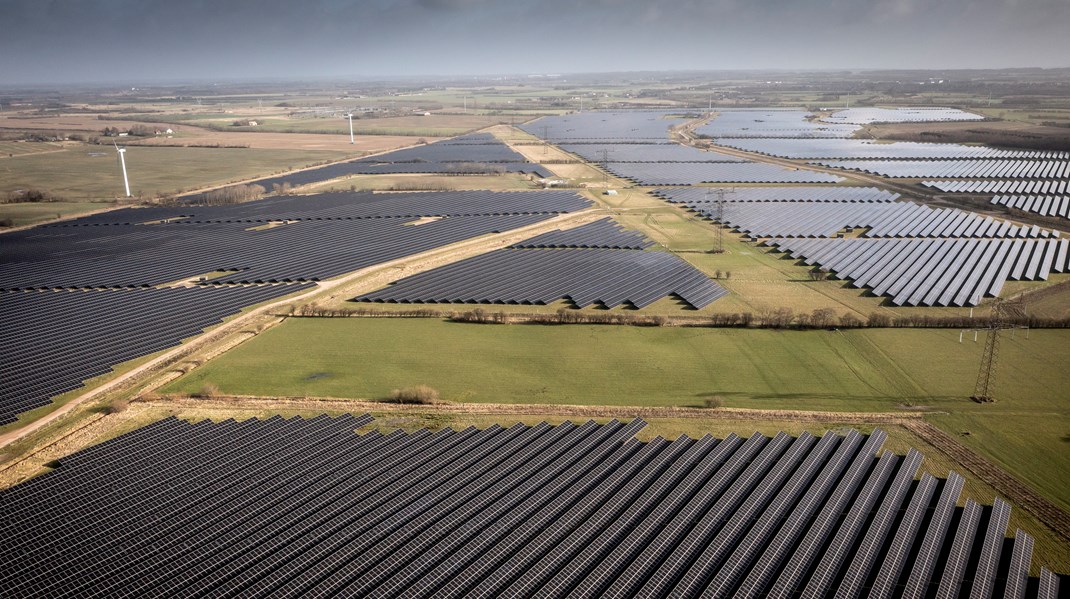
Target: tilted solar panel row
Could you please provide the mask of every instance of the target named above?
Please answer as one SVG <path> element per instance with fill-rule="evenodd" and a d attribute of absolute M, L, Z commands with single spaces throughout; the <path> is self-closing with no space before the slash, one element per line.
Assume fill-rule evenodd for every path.
<path fill-rule="evenodd" d="M 1041 194 L 1062 195 L 1070 193 L 1070 179 L 1053 181 L 1043 180 L 1007 180 L 995 181 L 991 180 L 977 181 L 922 181 L 923 186 L 931 187 L 947 193 L 986 193 L 1009 194 Z"/>
<path fill-rule="evenodd" d="M 901 196 L 886 190 L 870 187 L 798 186 L 755 187 L 726 188 L 723 201 L 728 202 L 892 202 Z M 717 190 L 708 188 L 681 188 L 654 189 L 651 193 L 655 196 L 673 203 L 693 204 L 702 203 L 715 203 L 719 201 Z"/>
<path fill-rule="evenodd" d="M 991 204 L 1003 205 L 1020 210 L 1046 216 L 1057 216 L 1070 219 L 1070 196 L 1030 195 L 1015 196 L 1009 195 L 997 195 L 992 200 Z"/>
<path fill-rule="evenodd" d="M 998 499 L 991 510 L 968 499 L 965 509 L 954 506 L 963 482 L 954 472 L 943 484 L 927 473 L 915 481 L 921 454 L 876 456 L 886 437 L 879 429 L 866 439 L 858 433 L 767 437 L 635 440 L 643 421 L 501 427 L 477 429 L 356 434 L 371 418 L 347 416 L 188 423 L 172 417 L 61 459 L 55 470 L 0 493 L 0 534 L 11 541 L 0 549 L 0 594 L 61 597 L 326 595 L 436 597 L 627 597 L 890 596 L 921 596 L 939 589 L 965 596 L 1057 597 L 1060 577 L 1043 568 L 1039 579 L 1028 578 L 1034 545 L 1026 532 L 1005 539 L 1009 505 Z"/>
<path fill-rule="evenodd" d="M 677 296 L 695 308 L 701 308 L 727 294 L 725 290 L 685 261 L 670 253 L 586 249 L 528 250 L 502 249 L 399 280 L 385 289 L 356 297 L 355 301 L 422 303 L 546 304 L 566 298 L 581 307 L 598 303 L 611 308 L 627 303 L 639 308 L 671 295 Z"/>
<path fill-rule="evenodd" d="M 895 305 L 928 306 L 975 306 L 985 297 L 998 297 L 1007 280 L 1047 280 L 1051 273 L 1070 272 L 1070 239 L 1023 240 L 1019 239 L 773 239 L 770 244 L 810 265 L 818 265 L 834 273 L 838 278 L 851 281 L 854 287 L 872 289 L 874 294 L 888 296 Z"/>
<path fill-rule="evenodd" d="M 37 227 L 43 230 L 85 226 L 149 224 L 162 221 L 195 223 L 224 222 L 265 222 L 293 220 L 350 219 L 392 217 L 414 217 L 557 213 L 577 211 L 590 206 L 590 201 L 574 192 L 555 190 L 504 192 L 472 190 L 466 191 L 414 192 L 335 192 L 305 195 L 283 195 L 230 205 L 127 208 L 84 217 L 75 220 Z"/>
<path fill-rule="evenodd" d="M 653 246 L 654 242 L 641 233 L 624 229 L 610 218 L 604 218 L 594 222 L 563 231 L 552 231 L 509 246 L 510 249 L 573 248 L 633 249 L 640 250 Z"/>
<path fill-rule="evenodd" d="M 629 180 L 640 185 L 660 186 L 665 185 L 693 185 L 703 183 L 834 183 L 844 180 L 840 177 L 815 171 L 792 169 L 770 164 L 754 162 L 730 163 L 674 163 L 610 162 L 601 166 L 615 176 Z"/>
<path fill-rule="evenodd" d="M 261 286 L 205 288 L 173 288 L 118 291 L 66 292 L 0 292 L 0 308 L 6 324 L 0 331 L 0 363 L 4 363 L 4 375 L 0 379 L 0 423 L 14 422 L 17 414 L 49 404 L 52 397 L 81 387 L 84 381 L 109 372 L 116 364 L 178 345 L 180 341 L 193 335 L 250 305 L 306 289 L 309 285 Z"/>
<path fill-rule="evenodd" d="M 715 151 L 709 151 L 676 143 L 664 143 L 626 144 L 620 143 L 604 144 L 586 143 L 580 144 L 562 143 L 557 146 L 567 152 L 575 154 L 588 161 L 599 162 L 699 162 L 738 163 L 750 162 L 746 159 Z"/>
<path fill-rule="evenodd" d="M 988 160 L 932 160 L 928 161 L 906 160 L 866 160 L 816 161 L 814 164 L 847 170 L 854 170 L 894 178 L 1004 178 L 1027 179 L 1054 179 L 1063 180 L 1070 179 L 1070 160 L 1018 160 L 1010 159 Z"/>
<path fill-rule="evenodd" d="M 1033 225 L 1016 225 L 1011 222 L 952 208 L 933 208 L 923 204 L 896 202 L 846 202 L 824 203 L 802 202 L 725 202 L 724 206 L 713 202 L 687 204 L 693 211 L 756 238 L 773 237 L 833 237 L 846 229 L 864 229 L 859 235 L 865 238 L 889 237 L 898 238 L 926 237 L 931 238 L 961 237 L 974 238 L 1046 238 L 1058 236 L 1058 232 Z"/>

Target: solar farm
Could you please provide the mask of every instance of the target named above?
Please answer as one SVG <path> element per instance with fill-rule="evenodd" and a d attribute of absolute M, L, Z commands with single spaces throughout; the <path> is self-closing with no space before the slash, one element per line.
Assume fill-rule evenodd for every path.
<path fill-rule="evenodd" d="M 192 120 L 220 135 L 282 136 L 280 122 L 322 131 L 291 134 L 354 148 L 251 175 L 222 178 L 0 233 L 0 535 L 0 596 L 751 597 L 1065 597 L 1070 588 L 1070 460 L 1065 456 L 1070 329 L 1070 152 L 1058 149 L 877 138 L 877 126 L 982 126 L 995 119 L 977 104 L 862 100 L 840 109 L 834 94 L 775 95 L 764 82 L 719 104 L 700 84 L 593 88 L 573 98 L 569 85 L 531 80 L 513 86 L 385 88 L 374 109 L 357 113 L 357 94 L 337 89 L 311 117 L 296 94 L 197 115 L 195 104 L 150 109 L 176 127 Z M 363 128 L 445 120 L 480 125 L 434 136 L 414 128 L 383 148 L 337 132 L 356 112 Z M 274 129 L 252 132 L 256 106 Z M 140 146 L 123 147 L 133 166 Z"/>
<path fill-rule="evenodd" d="M 1034 539 L 1022 530 L 1005 539 L 1012 507 L 999 499 L 989 507 L 969 498 L 958 508 L 964 478 L 953 472 L 944 480 L 919 471 L 923 455 L 912 449 L 905 456 L 882 450 L 884 431 L 739 437 L 635 440 L 644 421 L 499 427 L 477 429 L 353 434 L 373 418 L 346 416 L 189 423 L 170 417 L 62 459 L 55 472 L 0 492 L 6 546 L 0 573 L 0 592 L 74 596 L 240 594 L 248 596 L 343 594 L 362 596 L 511 597 L 751 597 L 800 593 L 810 596 L 893 596 L 898 587 L 904 595 L 1058 597 L 1058 577 L 1045 568 L 1030 578 Z M 129 557 L 116 566 L 109 557 L 120 549 Z"/>

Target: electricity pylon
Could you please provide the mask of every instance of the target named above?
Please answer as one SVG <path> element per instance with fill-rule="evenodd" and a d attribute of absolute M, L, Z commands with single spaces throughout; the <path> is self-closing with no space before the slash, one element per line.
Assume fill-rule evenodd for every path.
<path fill-rule="evenodd" d="M 1025 316 L 1025 307 L 1021 299 L 1007 300 L 996 298 L 992 310 L 992 315 L 987 326 L 976 329 L 986 331 L 987 335 L 977 379 L 974 394 L 971 399 L 980 403 L 994 402 L 995 374 L 998 363 L 1001 332 L 1008 329 L 1028 328 L 1016 323 Z"/>

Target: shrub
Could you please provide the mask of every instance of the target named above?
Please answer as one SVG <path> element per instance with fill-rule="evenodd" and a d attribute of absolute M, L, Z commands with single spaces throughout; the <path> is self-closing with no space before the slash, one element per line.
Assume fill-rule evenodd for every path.
<path fill-rule="evenodd" d="M 718 395 L 711 395 L 703 397 L 703 407 L 709 409 L 715 409 L 723 407 L 723 398 Z"/>
<path fill-rule="evenodd" d="M 392 402 L 403 404 L 412 404 L 429 405 L 439 403 L 440 399 L 440 395 L 438 391 L 430 386 L 422 384 L 401 389 L 394 389 L 391 393 L 390 398 Z"/>
<path fill-rule="evenodd" d="M 117 398 L 112 400 L 108 407 L 108 414 L 115 414 L 120 413 L 128 409 L 129 405 L 129 400 L 122 398 Z"/>
<path fill-rule="evenodd" d="M 193 394 L 193 397 L 206 399 L 216 397 L 221 393 L 219 389 L 214 383 L 205 383 L 197 393 Z"/>

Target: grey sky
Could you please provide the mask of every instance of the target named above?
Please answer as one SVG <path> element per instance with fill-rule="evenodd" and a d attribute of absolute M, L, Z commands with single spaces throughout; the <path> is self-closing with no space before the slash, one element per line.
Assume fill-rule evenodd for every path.
<path fill-rule="evenodd" d="M 0 84 L 272 77 L 293 78 L 661 70 L 772 69 L 1070 67 L 1070 0 L 534 0 L 523 2 L 477 0 L 0 0 Z"/>

